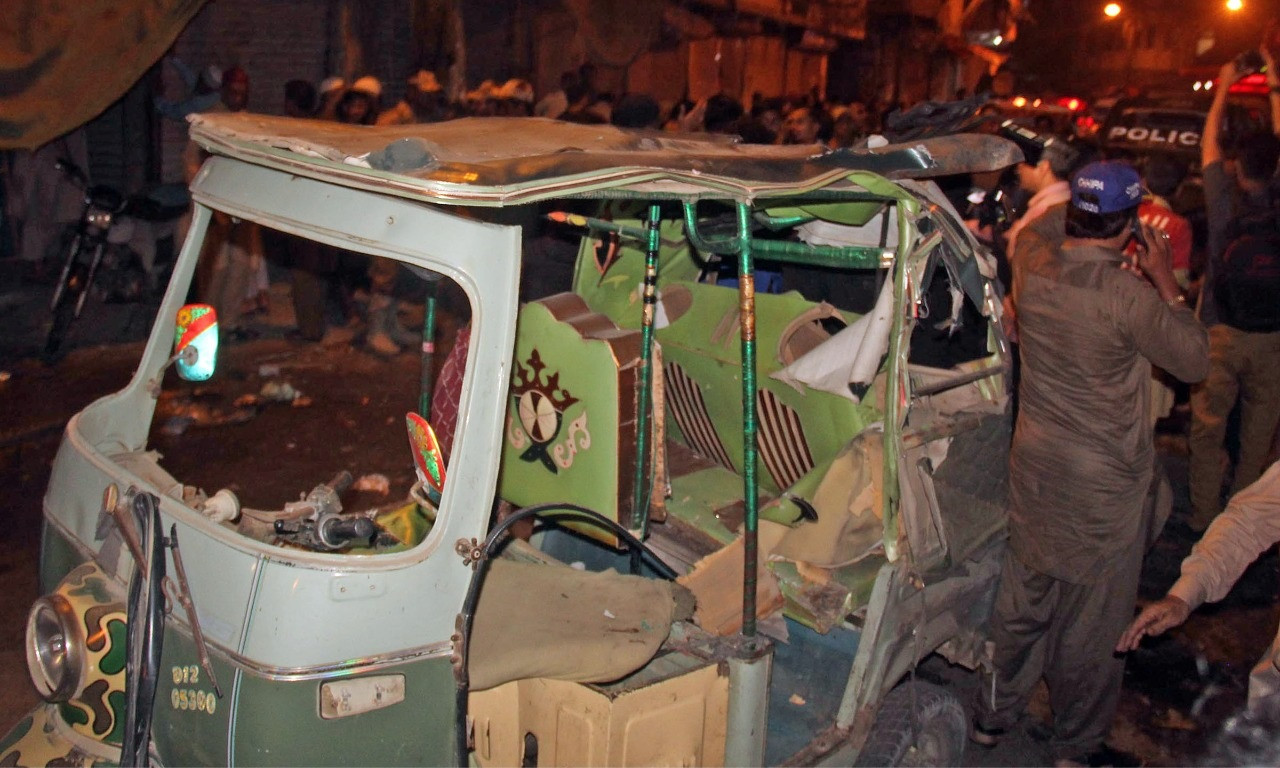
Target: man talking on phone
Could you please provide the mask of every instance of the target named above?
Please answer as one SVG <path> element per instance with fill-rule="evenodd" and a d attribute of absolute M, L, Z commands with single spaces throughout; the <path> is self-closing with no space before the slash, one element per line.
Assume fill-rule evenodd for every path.
<path fill-rule="evenodd" d="M 1122 162 L 1091 163 L 1073 175 L 1061 246 L 1039 239 L 1031 247 L 1045 250 L 1013 263 L 1013 296 L 1018 307 L 1022 362 L 1020 406 L 1010 457 L 1010 540 L 992 619 L 991 636 L 995 643 L 994 677 L 981 685 L 972 740 L 993 746 L 1005 730 L 1017 724 L 1039 679 L 1046 679 L 1054 718 L 1050 747 L 1057 765 L 1109 765 L 1118 761 L 1105 744 L 1120 692 L 1123 664 L 1112 651 L 1133 614 L 1147 527 L 1145 501 L 1154 466 L 1153 436 L 1148 419 L 1149 378 L 1152 363 L 1187 382 L 1202 379 L 1209 365 L 1207 334 L 1185 302 L 1172 272 L 1169 242 L 1159 231 L 1139 223 L 1136 213 L 1144 195 L 1137 171 Z M 1133 238 L 1140 242 L 1132 258 L 1123 251 Z"/>

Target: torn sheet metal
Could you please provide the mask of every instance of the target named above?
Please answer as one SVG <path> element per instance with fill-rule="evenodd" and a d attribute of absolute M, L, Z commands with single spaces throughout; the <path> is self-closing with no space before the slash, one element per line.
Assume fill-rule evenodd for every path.
<path fill-rule="evenodd" d="M 882 545 L 883 531 L 882 512 L 883 432 L 867 429 L 849 443 L 831 463 L 809 502 L 817 513 L 817 520 L 806 520 L 784 530 L 778 540 L 769 547 L 769 559 L 782 559 L 829 569 L 841 567 L 860 561 L 876 551 Z"/>
<path fill-rule="evenodd" d="M 998 375 L 992 375 L 918 398 L 917 418 L 926 418 L 926 414 L 947 417 L 961 414 L 984 413 L 996 414 L 1003 413 L 1006 407 L 1008 396 L 1003 377 Z M 985 358 L 961 363 L 950 370 L 915 364 L 907 366 L 913 392 L 931 385 L 940 384 L 964 375 L 989 370 L 999 366 L 990 359 Z"/>
<path fill-rule="evenodd" d="M 967 227 L 959 225 L 964 220 L 935 182 L 927 181 L 903 180 L 902 186 L 942 209 L 948 215 L 931 217 L 952 233 L 952 239 L 941 251 L 941 259 L 951 278 L 951 286 L 960 286 L 973 303 L 984 315 L 988 315 L 992 308 L 984 299 L 985 284 L 997 278 L 996 259 L 989 249 L 981 244 Z M 967 259 L 965 254 L 956 254 L 951 251 L 957 240 L 973 257 Z M 953 298 L 952 317 L 958 316 L 959 304 Z"/>

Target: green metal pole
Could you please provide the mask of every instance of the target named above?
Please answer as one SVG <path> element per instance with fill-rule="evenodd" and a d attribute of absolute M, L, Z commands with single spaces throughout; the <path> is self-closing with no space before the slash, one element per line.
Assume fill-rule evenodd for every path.
<path fill-rule="evenodd" d="M 433 273 L 426 280 L 426 286 L 424 304 L 424 320 L 422 333 L 419 412 L 422 418 L 429 420 L 434 376 L 435 331 L 435 316 L 439 277 Z"/>
<path fill-rule="evenodd" d="M 651 204 L 646 225 L 647 242 L 646 246 L 641 329 L 641 357 L 639 375 L 640 379 L 637 407 L 637 433 L 632 512 L 633 527 L 639 529 L 639 539 L 647 538 L 653 477 L 649 473 L 648 447 L 649 411 L 651 406 L 653 373 L 652 366 L 653 329 L 656 304 L 657 263 L 660 246 L 660 206 Z"/>
<path fill-rule="evenodd" d="M 703 236 L 698 226 L 696 214 L 696 203 L 683 203 L 686 232 L 686 238 L 697 250 L 705 254 L 715 253 L 724 255 L 736 253 L 740 242 L 740 237 L 727 237 L 716 239 L 711 239 Z"/>
<path fill-rule="evenodd" d="M 813 245 L 799 242 L 760 240 L 754 242 L 752 247 L 757 255 L 768 260 L 810 265 L 850 269 L 871 269 L 879 267 L 886 249 L 877 247 L 857 246 L 842 247 Z"/>
<path fill-rule="evenodd" d="M 752 251 L 750 203 L 738 203 L 739 307 L 740 311 L 743 414 L 744 549 L 743 600 L 743 620 L 742 635 L 753 638 L 756 633 L 756 615 L 758 526 L 756 420 L 755 300 L 754 269 Z"/>

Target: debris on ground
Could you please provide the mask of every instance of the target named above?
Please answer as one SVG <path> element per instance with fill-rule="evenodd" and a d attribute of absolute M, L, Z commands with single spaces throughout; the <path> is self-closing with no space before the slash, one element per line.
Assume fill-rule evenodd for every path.
<path fill-rule="evenodd" d="M 352 487 L 355 491 L 364 491 L 376 493 L 384 496 L 389 494 L 390 490 L 390 485 L 389 478 L 382 474 L 364 474 L 356 480 Z"/>
<path fill-rule="evenodd" d="M 789 702 L 794 705 L 799 706 L 803 706 L 807 703 L 805 699 L 798 694 L 794 693 L 789 697 Z"/>
<path fill-rule="evenodd" d="M 273 380 L 265 383 L 260 390 L 259 395 L 264 401 L 275 402 L 283 402 L 292 403 L 303 394 L 287 381 L 279 381 Z"/>
<path fill-rule="evenodd" d="M 257 414 L 255 409 L 236 406 L 228 410 L 209 406 L 194 402 L 172 403 L 162 410 L 161 416 L 166 417 L 160 428 L 161 432 L 170 436 L 179 436 L 192 426 L 209 427 L 242 424 L 252 419 Z"/>

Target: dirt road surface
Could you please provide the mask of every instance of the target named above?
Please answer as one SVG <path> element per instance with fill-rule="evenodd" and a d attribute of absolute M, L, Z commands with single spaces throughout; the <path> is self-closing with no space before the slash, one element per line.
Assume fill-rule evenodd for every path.
<path fill-rule="evenodd" d="M 246 505 L 271 508 L 306 491 L 338 469 L 386 475 L 391 488 L 386 499 L 403 498 L 413 475 L 403 431 L 394 427 L 417 402 L 418 359 L 410 352 L 385 361 L 346 344 L 326 347 L 288 338 L 287 287 L 275 286 L 271 316 L 261 319 L 266 332 L 257 340 L 227 346 L 218 377 L 201 388 L 169 380 L 153 426 L 151 446 L 165 455 L 164 467 L 187 484 L 237 490 Z M 51 464 L 67 418 L 92 400 L 122 387 L 134 372 L 147 319 L 127 309 L 106 312 L 88 329 L 78 331 L 69 356 L 50 367 L 32 359 L 41 323 L 39 291 L 11 291 L 0 296 L 0 321 L 7 330 L 0 342 L 0 483 L 6 490 L 0 550 L 0 727 L 7 730 L 37 702 L 26 672 L 23 637 L 26 613 L 36 596 L 41 506 Z M 1110 742 L 1148 765 L 1182 765 L 1194 761 L 1225 718 L 1244 703 L 1248 671 L 1267 645 L 1277 626 L 1277 564 L 1270 554 L 1252 568 L 1224 603 L 1198 611 L 1184 627 L 1146 645 L 1128 658 L 1125 693 Z M 1185 433 L 1178 431 L 1160 437 L 1160 453 L 1176 489 L 1174 517 L 1146 561 L 1140 598 L 1157 598 L 1176 577 L 1178 564 L 1194 541 L 1183 523 L 1187 515 Z M 1042 740 L 1048 699 L 1041 690 L 1023 727 L 994 749 L 969 748 L 966 765 L 1048 765 Z M 298 406 L 260 401 L 247 416 L 236 413 L 235 399 L 256 394 L 270 381 L 286 382 L 311 400 Z M 974 696 L 975 675 L 931 659 L 918 674 L 954 688 L 966 703 Z M 348 506 L 380 502 L 378 493 L 344 498 Z"/>

